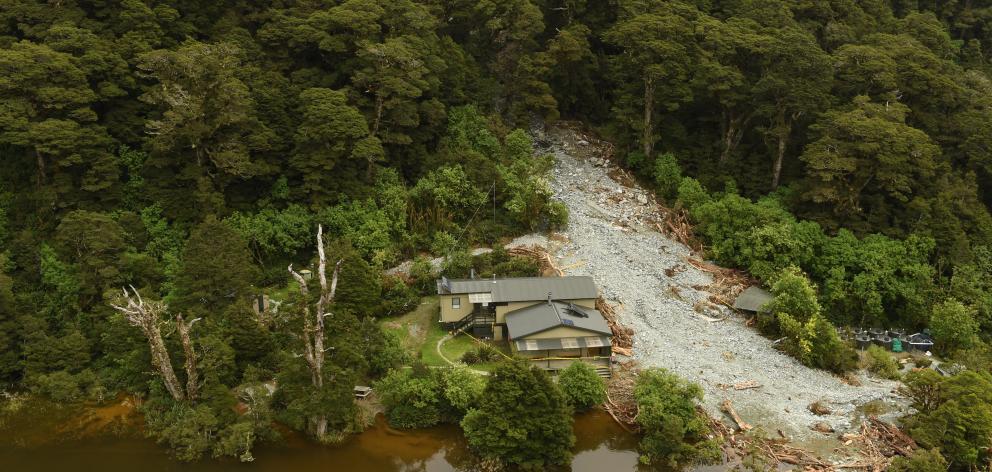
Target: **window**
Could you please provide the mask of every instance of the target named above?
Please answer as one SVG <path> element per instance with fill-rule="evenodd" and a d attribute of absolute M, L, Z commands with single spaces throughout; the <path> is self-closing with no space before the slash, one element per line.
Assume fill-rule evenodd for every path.
<path fill-rule="evenodd" d="M 460 297 L 453 297 L 451 300 L 451 305 L 453 309 L 460 309 Z"/>

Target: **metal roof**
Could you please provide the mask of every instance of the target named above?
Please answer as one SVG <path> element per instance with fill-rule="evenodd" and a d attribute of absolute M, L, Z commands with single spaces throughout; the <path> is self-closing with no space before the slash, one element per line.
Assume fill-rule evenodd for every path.
<path fill-rule="evenodd" d="M 737 298 L 734 303 L 733 308 L 753 312 L 760 312 L 762 307 L 774 298 L 772 294 L 765 290 L 757 286 L 751 286 L 744 290 Z"/>
<path fill-rule="evenodd" d="M 513 302 L 547 300 L 549 297 L 554 300 L 594 299 L 599 295 L 592 277 L 586 276 L 567 276 L 565 277 L 533 277 L 490 279 L 442 279 L 437 282 L 438 294 L 492 293 L 492 302 Z"/>
<path fill-rule="evenodd" d="M 611 343 L 610 338 L 606 336 L 587 336 L 589 337 L 566 338 L 528 339 L 513 341 L 517 351 L 534 351 L 547 350 L 572 349 L 586 347 L 610 347 Z M 564 345 L 569 344 L 568 348 Z"/>
<path fill-rule="evenodd" d="M 609 326 L 599 311 L 565 302 L 554 301 L 549 303 L 542 303 L 523 308 L 507 313 L 505 320 L 510 338 L 515 340 L 557 327 L 568 327 L 609 336 L 613 336 Z"/>

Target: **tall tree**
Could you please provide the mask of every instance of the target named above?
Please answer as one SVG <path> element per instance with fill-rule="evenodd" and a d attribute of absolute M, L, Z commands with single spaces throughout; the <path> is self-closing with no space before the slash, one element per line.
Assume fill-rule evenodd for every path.
<path fill-rule="evenodd" d="M 645 157 L 652 157 L 656 143 L 655 130 L 658 121 L 655 116 L 657 108 L 670 112 L 675 110 L 684 102 L 691 98 L 691 89 L 688 84 L 692 66 L 696 58 L 695 29 L 694 23 L 701 14 L 695 7 L 679 1 L 672 2 L 656 0 L 627 0 L 620 3 L 620 20 L 603 36 L 608 42 L 622 49 L 622 53 L 614 57 L 613 72 L 621 84 L 620 105 L 614 109 L 620 122 L 628 122 L 632 129 L 640 130 L 641 151 Z M 643 111 L 641 121 L 627 120 L 620 116 L 632 112 L 638 102 Z"/>
<path fill-rule="evenodd" d="M 320 285 L 320 293 L 314 305 L 313 313 L 311 314 L 308 286 L 307 280 L 290 265 L 288 269 L 290 273 L 299 285 L 301 293 L 303 330 L 299 337 L 302 339 L 304 348 L 303 357 L 310 372 L 312 387 L 318 391 L 324 389 L 325 377 L 324 373 L 325 347 L 325 317 L 332 316 L 331 309 L 336 293 L 341 264 L 340 260 L 335 264 L 331 280 L 329 285 L 326 275 L 327 260 L 325 255 L 322 226 L 318 226 L 317 235 L 317 241 L 318 263 L 317 274 Z M 318 440 L 324 440 L 327 433 L 328 420 L 326 415 L 318 412 L 310 418 L 310 425 L 313 433 Z"/>
<path fill-rule="evenodd" d="M 302 190 L 306 192 L 313 205 L 330 203 L 336 191 L 341 192 L 353 188 L 359 175 L 356 171 L 364 160 L 370 167 L 384 155 L 380 140 L 370 133 L 367 122 L 358 109 L 349 105 L 343 92 L 322 88 L 312 88 L 303 91 L 300 95 L 302 118 L 295 135 L 296 148 L 290 161 L 293 168 L 299 172 L 303 181 Z"/>
<path fill-rule="evenodd" d="M 5 80 L 0 81 L 0 144 L 10 145 L 17 155 L 21 155 L 34 161 L 37 187 L 53 192 L 51 200 L 61 206 L 75 206 L 87 200 L 108 200 L 118 175 L 110 149 L 111 141 L 104 128 L 96 124 L 98 117 L 92 106 L 99 97 L 89 86 L 86 74 L 72 55 L 26 41 L 19 41 L 6 48 L 0 48 L 0 69 L 5 71 Z"/>
<path fill-rule="evenodd" d="M 866 200 L 872 196 L 879 196 L 882 200 L 871 200 L 877 205 L 900 206 L 910 201 L 933 175 L 937 169 L 940 150 L 924 132 L 905 124 L 908 108 L 897 102 L 882 104 L 872 103 L 868 97 L 860 96 L 855 98 L 849 110 L 830 110 L 812 129 L 820 136 L 806 148 L 800 159 L 807 164 L 808 177 L 804 197 L 813 202 L 831 207 L 837 218 L 849 222 L 864 218 Z M 876 207 L 872 211 L 884 211 Z"/>
<path fill-rule="evenodd" d="M 155 82 L 140 99 L 157 107 L 162 115 L 146 123 L 154 158 L 148 163 L 186 182 L 183 186 L 171 185 L 158 189 L 168 196 L 172 208 L 186 208 L 189 204 L 188 195 L 191 190 L 202 212 L 216 212 L 225 206 L 223 191 L 233 181 L 250 177 L 264 172 L 252 158 L 252 152 L 267 148 L 267 130 L 257 118 L 253 98 L 248 87 L 238 76 L 244 62 L 242 50 L 232 43 L 207 44 L 189 40 L 176 50 L 157 50 L 142 55 L 138 64 L 141 73 Z"/>

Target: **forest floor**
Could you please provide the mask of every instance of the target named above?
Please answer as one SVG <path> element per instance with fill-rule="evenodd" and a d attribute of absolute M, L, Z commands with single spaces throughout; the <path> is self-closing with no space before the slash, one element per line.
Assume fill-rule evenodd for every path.
<path fill-rule="evenodd" d="M 710 294 L 704 288 L 714 282 L 711 274 L 687 262 L 689 257 L 703 258 L 657 230 L 665 208 L 657 204 L 652 191 L 646 190 L 609 161 L 610 146 L 585 135 L 577 127 L 557 126 L 536 140 L 556 158 L 552 184 L 556 197 L 570 209 L 568 229 L 543 240 L 545 248 L 556 257 L 556 264 L 568 275 L 593 275 L 604 298 L 618 307 L 620 321 L 634 330 L 633 359 L 642 367 L 663 367 L 701 385 L 705 392 L 704 407 L 714 418 L 724 417 L 719 405 L 729 399 L 743 420 L 771 435 L 779 434 L 820 453 L 839 459 L 853 451 L 836 450 L 840 443 L 836 438 L 846 432 L 857 432 L 867 411 L 889 420 L 904 414 L 908 401 L 896 393 L 898 383 L 858 374 L 856 387 L 825 371 L 808 368 L 774 348 L 772 341 L 745 325 L 745 320 L 728 309 L 706 302 Z M 815 401 L 827 406 L 832 413 L 819 417 L 808 409 Z M 835 432 L 828 435 L 810 429 L 818 423 L 826 423 Z M 725 319 L 714 323 L 714 316 Z"/>

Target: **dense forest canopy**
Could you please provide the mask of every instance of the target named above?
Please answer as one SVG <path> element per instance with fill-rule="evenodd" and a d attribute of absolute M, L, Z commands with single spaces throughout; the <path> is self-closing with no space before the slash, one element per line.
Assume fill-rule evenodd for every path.
<path fill-rule="evenodd" d="M 368 320 L 408 308 L 429 277 L 411 286 L 380 274 L 382 269 L 423 252 L 451 255 L 449 271 L 468 270 L 467 246 L 564 224 L 568 211 L 551 197 L 545 177 L 551 160 L 533 156 L 532 133 L 557 119 L 581 120 L 617 145 L 615 157 L 692 217 L 711 257 L 773 283 L 798 266 L 817 285 L 815 323 L 929 325 L 935 306 L 974 320 L 964 338 L 992 330 L 992 1 L 840 0 L 303 0 L 297 1 L 13 0 L 0 9 L 0 383 L 67 398 L 119 391 L 150 392 L 149 421 L 169 442 L 182 435 L 174 428 L 208 429 L 211 442 L 186 446 L 188 456 L 243 454 L 241 438 L 271 435 L 264 417 L 235 418 L 229 408 L 235 393 L 279 377 L 273 415 L 301 430 L 319 409 L 332 432 L 349 431 L 351 380 L 383 375 L 398 360 L 387 336 Z M 297 292 L 286 265 L 312 266 L 317 224 L 324 229 L 330 267 L 342 260 L 328 343 L 353 346 L 328 353 L 325 375 L 346 381 L 320 383 L 298 356 L 304 314 L 261 320 L 248 303 L 266 287 Z M 195 373 L 179 368 L 194 348 L 201 402 L 174 409 L 151 365 L 155 334 L 138 330 L 118 309 L 124 285 L 171 323 L 161 348 L 172 357 L 180 383 Z M 325 293 L 313 278 L 294 306 L 313 306 Z M 477 216 L 494 201 L 496 216 Z"/>

